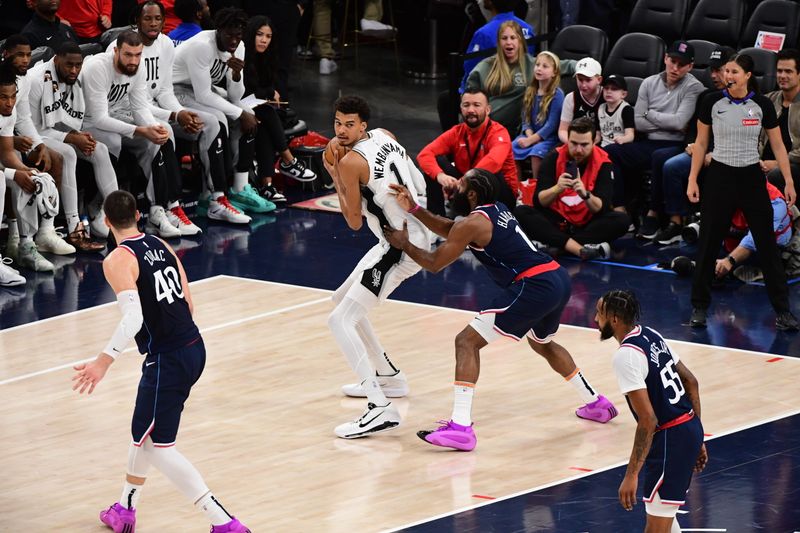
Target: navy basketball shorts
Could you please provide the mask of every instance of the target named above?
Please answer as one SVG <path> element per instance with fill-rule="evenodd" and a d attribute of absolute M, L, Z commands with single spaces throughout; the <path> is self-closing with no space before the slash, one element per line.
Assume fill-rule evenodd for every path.
<path fill-rule="evenodd" d="M 518 340 L 529 333 L 535 342 L 542 344 L 549 342 L 558 330 L 562 313 L 569 300 L 571 292 L 571 283 L 569 275 L 562 266 L 555 270 L 539 274 L 513 283 L 494 298 L 489 308 L 483 310 L 471 321 L 470 326 L 489 343 L 502 336 Z"/>
<path fill-rule="evenodd" d="M 658 431 L 654 435 L 652 445 L 645 462 L 644 471 L 643 500 L 647 505 L 660 500 L 661 505 L 656 507 L 674 507 L 675 512 L 685 501 L 686 494 L 689 488 L 695 464 L 703 442 L 704 434 L 700 419 L 696 416 L 687 422 L 670 428 Z M 648 506 L 648 513 L 660 516 L 662 513 L 653 513 Z"/>
<path fill-rule="evenodd" d="M 202 374 L 206 357 L 205 347 L 202 338 L 199 337 L 185 347 L 170 352 L 147 354 L 142 366 L 142 376 L 140 380 L 132 422 L 132 436 L 134 445 L 141 446 L 149 436 L 155 446 L 162 447 L 174 445 L 183 409 L 192 387 Z"/>

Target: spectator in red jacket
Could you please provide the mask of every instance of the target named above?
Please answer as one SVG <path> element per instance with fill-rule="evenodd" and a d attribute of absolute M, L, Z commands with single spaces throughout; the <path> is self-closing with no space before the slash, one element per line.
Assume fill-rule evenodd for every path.
<path fill-rule="evenodd" d="M 176 16 L 174 8 L 175 0 L 159 0 L 164 7 L 165 13 L 164 25 L 161 33 L 167 34 L 181 24 L 181 20 Z M 139 4 L 143 3 L 147 0 L 137 0 Z"/>
<path fill-rule="evenodd" d="M 487 170 L 497 176 L 498 200 L 505 204 L 512 210 L 516 204 L 519 190 L 518 175 L 511 147 L 511 139 L 507 130 L 503 125 L 488 118 L 491 111 L 487 96 L 481 89 L 466 89 L 461 98 L 460 110 L 463 122 L 447 130 L 424 148 L 417 157 L 417 161 L 424 174 L 428 175 L 427 186 L 427 209 L 436 214 L 444 216 L 444 196 L 456 191 L 458 179 L 471 169 L 480 168 Z"/>
<path fill-rule="evenodd" d="M 102 33 L 111 27 L 112 0 L 61 0 L 61 4 L 58 10 L 57 15 L 64 20 L 68 21 L 78 38 L 79 43 L 98 42 Z"/>

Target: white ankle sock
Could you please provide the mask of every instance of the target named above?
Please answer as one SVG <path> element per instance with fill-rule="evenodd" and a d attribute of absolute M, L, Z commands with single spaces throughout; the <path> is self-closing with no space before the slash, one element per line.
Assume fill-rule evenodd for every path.
<path fill-rule="evenodd" d="M 196 507 L 204 512 L 213 526 L 220 526 L 226 524 L 233 519 L 216 499 L 211 491 L 208 491 L 205 495 L 200 498 L 195 504 Z"/>
<path fill-rule="evenodd" d="M 138 485 L 132 484 L 126 481 L 123 488 L 121 496 L 119 501 L 120 505 L 128 509 L 135 509 L 138 507 L 138 503 L 143 485 Z"/>
<path fill-rule="evenodd" d="M 379 384 L 377 377 L 375 376 L 367 379 L 362 383 L 369 402 L 379 406 L 384 406 L 389 403 Z"/>
<path fill-rule="evenodd" d="M 77 213 L 72 214 L 68 213 L 66 216 L 66 223 L 68 232 L 74 231 L 81 222 L 79 217 Z M 42 223 L 45 220 L 43 219 Z"/>
<path fill-rule="evenodd" d="M 453 410 L 451 418 L 454 423 L 464 426 L 470 426 L 472 422 L 471 417 L 471 408 L 474 392 L 475 383 L 462 382 L 458 381 L 454 383 L 454 399 Z"/>
<path fill-rule="evenodd" d="M 576 368 L 572 375 L 566 379 L 577 391 L 582 401 L 587 404 L 595 401 L 598 399 L 598 395 L 581 373 L 580 369 Z"/>
<path fill-rule="evenodd" d="M 247 172 L 235 172 L 233 182 L 233 190 L 236 192 L 241 192 L 245 187 L 248 183 L 249 173 Z"/>

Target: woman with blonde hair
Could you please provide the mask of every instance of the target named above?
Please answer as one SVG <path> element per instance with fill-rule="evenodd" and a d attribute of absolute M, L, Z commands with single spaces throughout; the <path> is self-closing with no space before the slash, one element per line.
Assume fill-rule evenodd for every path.
<path fill-rule="evenodd" d="M 498 28 L 497 50 L 495 55 L 481 61 L 470 74 L 467 81 L 467 88 L 483 90 L 488 96 L 491 109 L 491 118 L 505 126 L 511 136 L 515 136 L 519 130 L 523 97 L 529 80 L 533 77 L 533 57 L 526 53 L 526 46 L 522 30 L 517 22 L 510 20 L 502 23 Z"/>
<path fill-rule="evenodd" d="M 543 51 L 536 56 L 533 77 L 523 97 L 522 132 L 511 144 L 521 177 L 521 162 L 530 157 L 534 180 L 538 177 L 538 173 L 542 160 L 558 143 L 558 129 L 564 98 L 564 94 L 560 87 L 560 62 L 558 57 L 551 52 Z"/>

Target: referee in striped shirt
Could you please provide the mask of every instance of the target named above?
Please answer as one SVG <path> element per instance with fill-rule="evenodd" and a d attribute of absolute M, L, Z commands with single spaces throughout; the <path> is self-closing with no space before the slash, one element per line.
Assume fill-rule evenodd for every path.
<path fill-rule="evenodd" d="M 702 189 L 704 201 L 701 206 L 701 225 L 697 263 L 694 275 L 691 299 L 693 308 L 690 323 L 691 327 L 705 327 L 707 311 L 711 301 L 711 287 L 717 256 L 736 208 L 742 209 L 753 235 L 761 262 L 769 299 L 777 314 L 776 325 L 777 330 L 798 330 L 798 322 L 790 310 L 787 283 L 773 229 L 771 204 L 766 187 L 766 178 L 759 165 L 758 141 L 761 130 L 765 130 L 786 184 L 785 197 L 790 207 L 795 203 L 796 195 L 788 160 L 774 107 L 767 98 L 759 94 L 753 71 L 754 63 L 751 57 L 745 54 L 738 54 L 730 58 L 724 67 L 724 78 L 727 89 L 707 95 L 701 102 L 698 113 L 697 133 L 686 195 L 691 203 L 697 203 L 701 198 L 697 177 L 702 168 L 709 141 L 709 131 L 713 130 L 715 144 L 711 163 L 704 177 Z M 728 255 L 727 259 L 735 267 L 735 260 Z"/>

